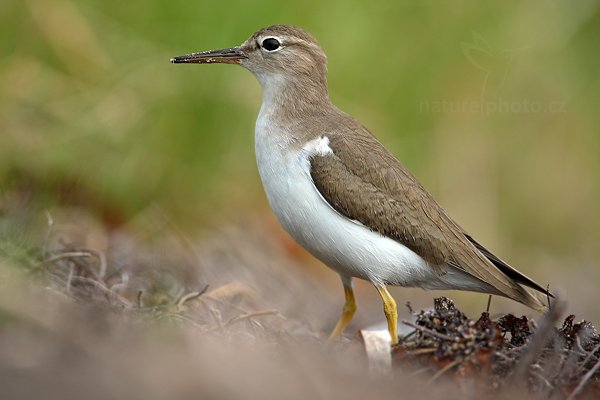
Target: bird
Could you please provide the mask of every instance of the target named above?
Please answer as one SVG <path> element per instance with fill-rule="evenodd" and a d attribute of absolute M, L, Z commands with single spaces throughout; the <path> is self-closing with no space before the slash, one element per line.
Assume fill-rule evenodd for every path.
<path fill-rule="evenodd" d="M 202 64 L 222 63 L 240 65 L 255 75 L 263 90 L 262 102 L 255 126 L 255 152 L 259 173 L 269 205 L 280 223 L 293 239 L 319 260 L 339 274 L 344 289 L 345 301 L 340 317 L 328 338 L 328 343 L 340 337 L 356 312 L 357 306 L 353 290 L 353 279 L 369 281 L 380 294 L 392 345 L 398 344 L 397 305 L 388 290 L 389 286 L 463 290 L 507 297 L 541 312 L 548 306 L 543 301 L 550 295 L 546 289 L 489 251 L 456 223 L 407 169 L 366 127 L 334 105 L 330 99 L 327 80 L 327 57 L 316 39 L 306 31 L 293 25 L 271 25 L 257 31 L 239 46 L 187 54 L 171 58 L 171 63 Z"/>

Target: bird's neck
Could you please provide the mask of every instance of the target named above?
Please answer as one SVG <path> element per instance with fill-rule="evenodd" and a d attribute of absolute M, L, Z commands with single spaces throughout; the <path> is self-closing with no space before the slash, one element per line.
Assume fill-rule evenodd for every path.
<path fill-rule="evenodd" d="M 324 78 L 319 80 L 299 79 L 291 79 L 287 77 L 279 76 L 270 76 L 268 77 L 258 77 L 263 89 L 263 102 L 261 112 L 268 113 L 271 119 L 275 119 L 283 121 L 298 119 L 308 115 L 321 114 L 333 107 L 328 94 L 327 82 Z"/>

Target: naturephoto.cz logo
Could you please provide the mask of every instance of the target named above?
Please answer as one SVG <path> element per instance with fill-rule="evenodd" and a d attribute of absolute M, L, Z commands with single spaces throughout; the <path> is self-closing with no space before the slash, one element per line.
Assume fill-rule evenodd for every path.
<path fill-rule="evenodd" d="M 481 113 L 487 116 L 495 114 L 506 113 L 562 113 L 566 112 L 566 103 L 562 101 L 555 101 L 547 102 L 533 101 L 525 99 L 521 100 L 508 100 L 499 99 L 495 100 L 451 101 L 446 100 L 426 101 L 420 102 L 419 108 L 419 112 L 432 113 Z"/>
<path fill-rule="evenodd" d="M 500 96 L 501 88 L 507 80 L 515 55 L 529 47 L 509 48 L 498 50 L 494 49 L 482 35 L 476 32 L 472 32 L 472 38 L 470 42 L 461 42 L 461 49 L 466 59 L 476 68 L 483 71 L 483 80 L 478 98 L 464 101 L 448 99 L 420 101 L 419 106 L 419 111 L 425 113 L 475 113 L 489 115 L 505 113 L 565 113 L 567 108 L 565 101 L 546 101 L 527 99 L 507 99 Z"/>

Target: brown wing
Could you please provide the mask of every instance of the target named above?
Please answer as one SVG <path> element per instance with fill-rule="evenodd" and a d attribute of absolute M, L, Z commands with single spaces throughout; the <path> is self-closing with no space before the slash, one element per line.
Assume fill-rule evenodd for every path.
<path fill-rule="evenodd" d="M 467 239 L 464 232 L 445 212 L 430 195 L 402 165 L 361 125 L 337 127 L 335 132 L 327 134 L 334 155 L 314 156 L 311 162 L 311 175 L 316 186 L 326 201 L 341 214 L 403 244 L 425 259 L 433 267 L 441 271 L 441 265 L 454 266 L 493 286 L 505 295 L 535 308 L 540 308 L 539 303 L 523 288 L 514 281 L 518 273 L 510 277 L 495 266 Z M 344 134 L 344 130 L 353 130 L 352 141 Z"/>

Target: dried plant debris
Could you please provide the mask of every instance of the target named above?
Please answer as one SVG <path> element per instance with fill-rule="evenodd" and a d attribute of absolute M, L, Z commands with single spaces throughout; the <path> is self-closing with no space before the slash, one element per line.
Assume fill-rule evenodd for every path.
<path fill-rule="evenodd" d="M 119 266 L 108 251 L 108 255 L 96 250 L 75 247 L 70 243 L 66 245 L 55 245 L 32 270 L 41 274 L 49 284 L 48 288 L 73 299 L 82 304 L 88 304 L 118 312 L 124 312 L 135 318 L 140 318 L 152 322 L 171 322 L 191 327 L 202 334 L 215 334 L 255 340 L 267 339 L 273 341 L 282 329 L 281 324 L 292 324 L 284 320 L 276 309 L 271 308 L 249 287 L 239 282 L 234 282 L 212 286 L 197 279 L 185 279 L 170 273 L 177 264 L 182 265 L 182 260 L 145 254 L 146 249 L 135 248 L 127 266 Z M 150 258 L 165 267 L 147 266 Z"/>
<path fill-rule="evenodd" d="M 529 322 L 526 316 L 519 318 L 512 314 L 507 314 L 498 319 L 497 323 L 503 333 L 510 333 L 510 344 L 517 347 L 522 346 L 525 344 L 532 333 L 529 327 Z"/>
<path fill-rule="evenodd" d="M 524 398 L 574 399 L 600 398 L 600 336 L 588 321 L 577 322 L 571 314 L 560 324 L 565 304 L 556 298 L 551 309 L 536 323 L 528 318 L 508 314 L 494 320 L 485 312 L 477 319 L 470 319 L 447 298 L 435 298 L 433 310 L 411 313 L 415 318 L 402 323 L 414 329 L 394 347 L 390 358 L 388 339 L 371 332 L 362 333 L 367 355 L 365 359 L 358 339 L 344 341 L 323 350 L 324 330 L 306 323 L 319 307 L 331 300 L 320 287 L 311 281 L 284 249 L 271 244 L 263 224 L 250 225 L 252 234 L 244 227 L 230 227 L 217 236 L 193 246 L 193 240 L 161 230 L 161 235 L 139 234 L 137 230 L 107 231 L 101 227 L 85 230 L 82 224 L 55 224 L 48 214 L 48 234 L 33 236 L 33 243 L 24 248 L 17 240 L 0 242 L 0 262 L 20 267 L 25 280 L 0 293 L 0 368 L 27 369 L 20 365 L 44 365 L 53 373 L 42 372 L 39 376 L 55 376 L 55 371 L 66 365 L 60 357 L 49 363 L 22 362 L 37 357 L 47 360 L 46 349 L 67 348 L 72 340 L 75 348 L 102 349 L 96 353 L 110 355 L 93 366 L 102 371 L 119 371 L 122 359 L 136 360 L 135 350 L 145 357 L 157 354 L 156 362 L 136 362 L 135 373 L 156 377 L 151 367 L 181 345 L 185 337 L 202 348 L 201 353 L 179 356 L 177 377 L 192 370 L 191 382 L 197 382 L 196 368 L 182 367 L 198 359 L 211 380 L 216 366 L 225 367 L 224 386 L 231 387 L 231 368 L 241 368 L 241 376 L 253 383 L 262 381 L 259 368 L 254 368 L 256 357 L 264 348 L 263 363 L 270 379 L 285 370 L 291 382 L 300 382 L 302 388 L 323 388 L 321 393 L 310 392 L 297 398 L 323 397 L 322 393 L 339 393 L 345 399 L 366 397 L 355 389 L 366 389 L 371 397 L 387 397 L 417 393 L 432 398 Z M 173 335 L 156 353 L 136 344 L 159 327 L 161 340 Z M 249 365 L 234 356 L 242 349 L 251 351 Z M 313 347 L 320 358 L 297 358 Z M 41 291 L 36 283 L 29 292 L 29 278 L 48 289 Z M 171 386 L 189 387 L 176 379 Z M 133 349 L 124 357 L 125 342 Z M 33 335 L 21 335 L 21 329 L 30 329 Z M 283 362 L 285 369 L 274 363 L 274 358 Z M 3 384 L 2 400 L 9 397 Z M 225 357 L 226 362 L 204 360 Z M 39 338 L 51 344 L 38 346 Z M 436 382 L 423 389 L 423 382 Z M 56 318 L 54 310 L 60 310 L 61 318 Z M 35 381 L 35 376 L 28 376 L 26 382 Z M 60 340 L 61 346 L 53 346 L 54 340 Z M 230 348 L 234 353 L 220 353 Z M 341 381 L 332 380 L 339 373 Z M 33 386 L 16 384 L 19 388 Z"/>
<path fill-rule="evenodd" d="M 508 313 L 496 320 L 491 320 L 488 313 L 484 312 L 478 320 L 470 319 L 456 307 L 450 299 L 442 297 L 434 299 L 434 309 L 415 313 L 415 322 L 402 321 L 415 330 L 402 338 L 393 351 L 394 368 L 413 369 L 419 374 L 430 373 L 430 382 L 445 376 L 464 383 L 465 378 L 477 378 L 481 390 L 486 391 L 502 389 L 510 391 L 521 385 L 527 387 L 530 393 L 546 398 L 600 398 L 600 335 L 589 321 L 574 323 L 575 316 L 569 315 L 559 329 L 543 323 L 538 328 L 533 321 L 524 316 L 520 317 Z M 532 344 L 537 337 L 544 340 L 538 352 Z M 523 376 L 518 372 L 521 362 L 526 362 Z"/>

